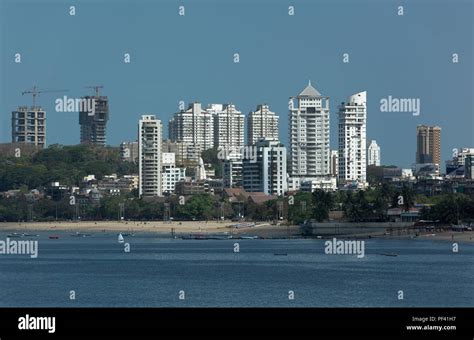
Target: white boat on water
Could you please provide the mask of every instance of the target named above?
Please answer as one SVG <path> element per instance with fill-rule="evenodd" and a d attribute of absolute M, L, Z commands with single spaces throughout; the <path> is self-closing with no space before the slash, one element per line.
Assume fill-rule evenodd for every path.
<path fill-rule="evenodd" d="M 118 243 L 124 243 L 124 239 L 121 233 L 119 233 L 118 238 Z"/>

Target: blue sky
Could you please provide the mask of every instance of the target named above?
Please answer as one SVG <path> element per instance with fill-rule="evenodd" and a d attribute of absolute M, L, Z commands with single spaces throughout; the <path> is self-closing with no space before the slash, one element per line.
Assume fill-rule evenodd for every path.
<path fill-rule="evenodd" d="M 243 1 L 194 0 L 190 1 L 26 1 L 0 0 L 0 41 L 1 53 L 0 76 L 0 142 L 11 142 L 10 113 L 19 105 L 31 104 L 31 96 L 22 96 L 21 92 L 35 85 L 43 89 L 70 89 L 67 93 L 46 93 L 37 100 L 47 112 L 47 143 L 75 144 L 79 142 L 78 114 L 54 112 L 54 100 L 63 95 L 77 97 L 93 93 L 84 86 L 98 84 L 105 85 L 102 93 L 110 99 L 110 120 L 108 126 L 108 144 L 117 145 L 123 140 L 136 140 L 137 122 L 141 114 L 155 114 L 163 120 L 165 128 L 171 115 L 177 111 L 179 101 L 200 101 L 205 104 L 232 102 L 246 114 L 260 103 L 267 103 L 280 117 L 280 133 L 282 141 L 287 145 L 288 97 L 299 94 L 309 80 L 322 94 L 331 97 L 331 148 L 337 148 L 337 105 L 350 95 L 363 90 L 368 92 L 367 139 L 376 139 L 382 150 L 382 163 L 409 167 L 415 158 L 417 124 L 441 125 L 442 129 L 442 159 L 449 159 L 453 147 L 474 147 L 473 62 L 473 2 L 469 0 L 431 1 L 271 1 L 267 0 Z M 380 99 L 389 97 L 421 98 L 421 114 L 417 117 L 408 113 L 380 112 Z M 22 53 L 22 64 L 14 64 L 14 53 Z M 123 53 L 131 53 L 131 64 L 123 63 Z M 76 5 L 76 16 L 69 16 L 69 5 Z M 179 5 L 185 6 L 185 17 L 177 15 Z M 350 63 L 342 63 L 342 53 L 349 53 Z M 459 53 L 459 63 L 452 64 L 452 53 Z M 398 5 L 404 5 L 404 16 L 397 16 Z M 233 63 L 233 53 L 240 53 L 240 63 Z M 288 16 L 289 5 L 295 6 L 295 16 Z"/>

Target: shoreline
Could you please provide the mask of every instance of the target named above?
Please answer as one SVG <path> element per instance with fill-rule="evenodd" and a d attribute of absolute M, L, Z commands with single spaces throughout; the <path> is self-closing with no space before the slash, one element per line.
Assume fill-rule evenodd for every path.
<path fill-rule="evenodd" d="M 33 231 L 68 232 L 117 232 L 140 233 L 172 234 L 172 228 L 177 236 L 191 234 L 226 234 L 238 236 L 258 236 L 262 238 L 285 239 L 309 238 L 318 239 L 338 238 L 383 239 L 430 240 L 474 243 L 474 231 L 456 232 L 450 231 L 407 233 L 386 235 L 379 232 L 348 235 L 326 235 L 322 237 L 315 235 L 308 237 L 301 234 L 300 226 L 274 225 L 268 222 L 255 222 L 255 226 L 234 228 L 233 226 L 244 222 L 220 221 L 175 221 L 171 222 L 155 221 L 81 221 L 77 222 L 65 221 L 55 221 L 51 222 L 0 222 L 0 232 L 29 232 Z"/>

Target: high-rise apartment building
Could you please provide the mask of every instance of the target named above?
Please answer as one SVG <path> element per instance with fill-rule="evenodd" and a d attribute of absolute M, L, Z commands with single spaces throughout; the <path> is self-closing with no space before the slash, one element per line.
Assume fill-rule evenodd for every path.
<path fill-rule="evenodd" d="M 375 140 L 372 140 L 368 148 L 368 161 L 367 165 L 371 165 L 380 166 L 381 153 L 380 148 Z"/>
<path fill-rule="evenodd" d="M 11 120 L 12 128 L 12 143 L 18 143 L 32 145 L 39 148 L 44 148 L 46 143 L 46 113 L 40 106 L 34 106 L 30 108 L 21 105 L 17 110 L 12 112 Z"/>
<path fill-rule="evenodd" d="M 240 150 L 244 145 L 244 133 L 245 115 L 236 109 L 235 105 L 231 104 L 210 104 L 207 108 L 207 112 L 213 115 L 214 129 L 214 147 L 219 149 L 234 150 Z"/>
<path fill-rule="evenodd" d="M 439 126 L 435 126 L 417 125 L 417 141 L 416 164 L 424 164 L 428 163 L 437 164 L 439 167 L 441 164 L 441 129 Z"/>
<path fill-rule="evenodd" d="M 329 97 L 322 96 L 310 83 L 296 98 L 296 104 L 294 97 L 290 98 L 289 125 L 290 169 L 292 177 L 310 177 L 325 176 L 330 173 L 330 167 L 329 163 L 330 153 L 329 140 L 330 136 L 329 117 Z"/>
<path fill-rule="evenodd" d="M 201 107 L 201 103 L 195 102 L 190 104 L 187 110 L 182 110 L 174 114 L 174 116 L 169 122 L 169 137 L 172 142 L 181 142 L 185 144 L 187 149 L 186 156 L 187 160 L 198 161 L 202 151 L 214 148 L 214 128 L 213 115 Z"/>
<path fill-rule="evenodd" d="M 367 116 L 366 97 L 366 91 L 349 96 L 347 103 L 343 103 L 339 108 L 339 172 L 338 176 L 340 184 L 356 183 L 358 187 L 366 187 L 366 168 L 367 164 L 366 155 L 366 120 Z"/>
<path fill-rule="evenodd" d="M 279 140 L 279 136 L 278 123 L 279 117 L 274 112 L 270 111 L 269 106 L 265 104 L 261 105 L 258 105 L 256 110 L 249 113 L 247 125 L 247 129 L 248 145 L 255 144 L 259 139 Z"/>
<path fill-rule="evenodd" d="M 263 192 L 269 195 L 283 195 L 288 190 L 286 164 L 286 148 L 277 141 L 261 140 L 255 144 L 256 151 L 255 158 L 243 158 L 243 186 L 246 191 L 251 192 Z"/>
<path fill-rule="evenodd" d="M 153 197 L 162 195 L 161 161 L 162 122 L 157 119 L 155 115 L 143 115 L 139 121 L 138 131 L 139 153 L 139 197 Z"/>
<path fill-rule="evenodd" d="M 86 111 L 79 111 L 80 136 L 80 142 L 86 144 L 91 144 L 105 146 L 106 144 L 106 126 L 109 119 L 109 108 L 107 96 L 99 96 L 98 94 L 95 96 L 86 96 L 82 98 L 82 100 L 89 101 L 94 101 L 94 112 Z"/>

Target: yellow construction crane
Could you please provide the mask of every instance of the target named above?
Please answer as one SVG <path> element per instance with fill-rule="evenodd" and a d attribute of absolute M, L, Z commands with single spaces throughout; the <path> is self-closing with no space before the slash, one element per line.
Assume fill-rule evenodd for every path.
<path fill-rule="evenodd" d="M 35 87 L 34 85 L 32 90 L 23 91 L 22 94 L 23 95 L 28 94 L 32 94 L 33 100 L 33 107 L 37 106 L 36 105 L 36 97 L 41 93 L 60 92 L 67 92 L 70 90 L 38 90 L 36 86 Z"/>

